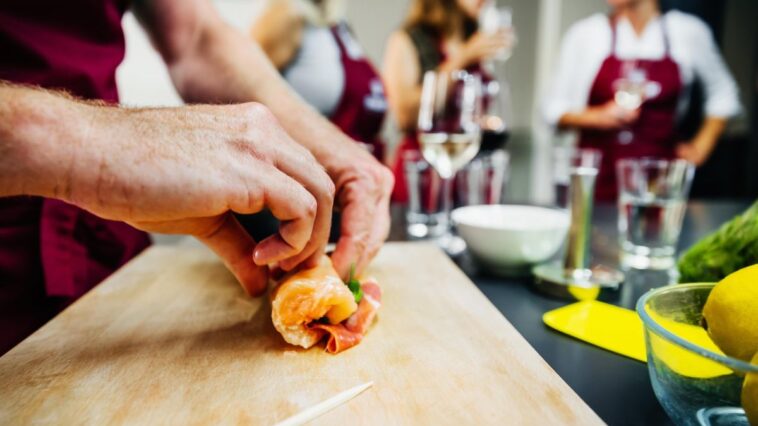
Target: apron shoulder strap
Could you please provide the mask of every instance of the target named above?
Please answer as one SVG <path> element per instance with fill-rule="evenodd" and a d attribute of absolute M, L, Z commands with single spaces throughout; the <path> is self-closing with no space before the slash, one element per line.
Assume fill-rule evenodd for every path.
<path fill-rule="evenodd" d="M 343 58 L 347 55 L 346 48 L 344 42 L 340 33 L 341 29 L 340 26 L 344 24 L 341 23 L 330 26 L 330 30 L 340 51 L 340 53 Z"/>

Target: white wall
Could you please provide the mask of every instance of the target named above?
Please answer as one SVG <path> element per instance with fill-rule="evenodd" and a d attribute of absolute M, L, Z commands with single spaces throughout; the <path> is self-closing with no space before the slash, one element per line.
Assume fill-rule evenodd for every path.
<path fill-rule="evenodd" d="M 133 106 L 173 106 L 182 104 L 181 99 L 173 88 L 166 68 L 157 52 L 153 49 L 146 34 L 138 23 L 133 14 L 127 13 L 123 21 L 127 47 L 125 59 L 117 71 L 117 82 L 122 103 Z M 241 30 L 246 31 L 254 17 L 258 12 L 262 4 L 262 0 L 214 0 L 222 16 L 230 23 Z"/>

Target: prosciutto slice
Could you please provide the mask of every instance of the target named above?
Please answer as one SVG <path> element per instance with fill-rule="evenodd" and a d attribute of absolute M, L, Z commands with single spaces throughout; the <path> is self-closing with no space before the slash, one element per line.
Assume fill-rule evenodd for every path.
<path fill-rule="evenodd" d="M 295 272 L 285 277 L 270 292 L 272 310 L 271 315 L 274 327 L 289 344 L 309 348 L 328 336 L 326 350 L 331 353 L 338 353 L 359 344 L 375 317 L 381 302 L 381 289 L 374 279 L 361 280 L 361 288 L 364 294 L 360 302 L 356 304 L 355 297 L 334 269 L 330 259 L 324 256 L 316 267 Z"/>
<path fill-rule="evenodd" d="M 335 354 L 346 350 L 360 343 L 365 335 L 368 329 L 373 322 L 381 305 L 381 289 L 374 279 L 370 279 L 360 284 L 364 294 L 362 299 L 358 305 L 357 309 L 348 319 L 341 323 L 337 324 L 330 324 L 314 323 L 309 327 L 315 330 L 323 330 L 329 335 L 326 347 L 327 351 Z"/>

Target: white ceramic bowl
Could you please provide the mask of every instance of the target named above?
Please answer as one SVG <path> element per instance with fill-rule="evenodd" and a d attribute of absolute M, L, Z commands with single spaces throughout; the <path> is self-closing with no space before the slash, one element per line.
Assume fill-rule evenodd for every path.
<path fill-rule="evenodd" d="M 568 211 L 550 208 L 524 205 L 476 205 L 455 209 L 452 213 L 452 219 L 460 235 L 465 241 L 470 251 L 479 261 L 492 268 L 505 271 L 522 269 L 547 260 L 559 250 L 567 234 L 569 226 Z"/>

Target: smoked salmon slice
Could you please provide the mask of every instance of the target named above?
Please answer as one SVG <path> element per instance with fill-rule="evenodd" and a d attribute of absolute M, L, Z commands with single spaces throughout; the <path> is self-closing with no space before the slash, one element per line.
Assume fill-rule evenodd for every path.
<path fill-rule="evenodd" d="M 286 342 L 309 349 L 328 334 L 327 351 L 337 353 L 347 349 L 359 343 L 374 319 L 381 303 L 381 290 L 375 280 L 367 280 L 360 284 L 364 294 L 358 305 L 355 301 L 355 297 L 346 284 L 342 282 L 328 257 L 324 256 L 318 265 L 314 268 L 302 270 L 284 278 L 271 292 L 272 312 L 272 321 L 276 330 L 280 333 Z"/>

